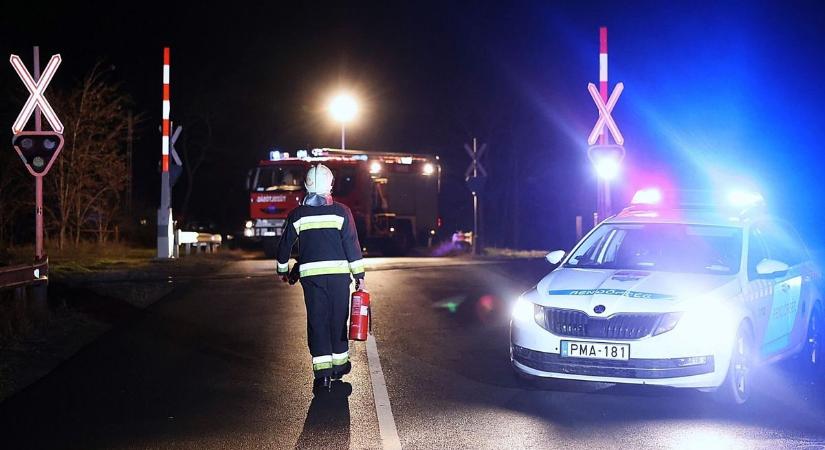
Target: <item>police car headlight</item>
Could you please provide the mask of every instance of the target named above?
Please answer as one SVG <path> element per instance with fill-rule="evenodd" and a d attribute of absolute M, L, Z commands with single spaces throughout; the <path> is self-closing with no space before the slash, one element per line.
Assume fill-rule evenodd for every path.
<path fill-rule="evenodd" d="M 675 328 L 682 316 L 683 312 L 673 312 L 664 314 L 660 319 L 656 329 L 653 333 L 653 337 L 654 336 L 670 331 Z"/>
<path fill-rule="evenodd" d="M 520 296 L 516 301 L 512 309 L 511 315 L 513 320 L 519 322 L 528 322 L 532 320 L 537 320 L 543 309 L 542 307 L 526 300 Z"/>
<path fill-rule="evenodd" d="M 720 300 L 699 303 L 680 314 L 681 316 L 673 328 L 677 329 L 681 335 L 690 336 L 696 342 L 700 342 L 712 348 L 716 346 L 729 347 L 738 328 L 741 317 L 731 306 Z M 660 322 L 660 326 L 665 323 L 665 316 Z"/>
<path fill-rule="evenodd" d="M 254 222 L 250 220 L 249 220 L 245 222 L 245 228 L 253 228 L 254 224 Z"/>

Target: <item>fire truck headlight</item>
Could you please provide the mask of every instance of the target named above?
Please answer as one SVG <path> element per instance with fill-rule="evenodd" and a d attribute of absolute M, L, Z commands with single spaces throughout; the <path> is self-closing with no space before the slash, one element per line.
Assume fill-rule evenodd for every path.
<path fill-rule="evenodd" d="M 423 174 L 426 175 L 431 175 L 435 172 L 435 168 L 433 164 L 429 163 L 426 163 L 423 167 Z"/>
<path fill-rule="evenodd" d="M 370 164 L 370 173 L 372 174 L 376 174 L 381 172 L 382 168 L 381 162 L 375 161 Z"/>
<path fill-rule="evenodd" d="M 245 222 L 245 228 L 250 229 L 254 227 L 254 222 L 250 220 L 249 220 Z"/>

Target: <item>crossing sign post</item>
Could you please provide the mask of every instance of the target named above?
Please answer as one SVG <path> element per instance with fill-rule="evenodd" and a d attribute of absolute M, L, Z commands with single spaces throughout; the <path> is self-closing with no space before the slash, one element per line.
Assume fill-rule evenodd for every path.
<path fill-rule="evenodd" d="M 34 47 L 34 73 L 30 73 L 18 55 L 10 55 L 10 63 L 29 92 L 29 96 L 12 126 L 13 137 L 12 144 L 28 170 L 35 180 L 35 258 L 39 263 L 46 260 L 43 246 L 43 179 L 60 153 L 64 144 L 63 134 L 64 128 L 62 123 L 44 95 L 46 89 L 62 60 L 60 54 L 52 55 L 41 75 L 39 57 L 39 47 Z M 53 131 L 42 131 L 41 112 L 49 124 Z M 34 114 L 35 131 L 25 131 L 26 125 Z"/>
<path fill-rule="evenodd" d="M 466 143 L 464 147 L 472 161 L 465 173 L 465 178 L 467 185 L 471 192 L 473 197 L 473 227 L 472 252 L 474 255 L 478 254 L 478 244 L 479 238 L 478 234 L 479 226 L 479 215 L 478 194 L 482 191 L 486 181 L 487 173 L 480 160 L 486 150 L 486 144 L 482 144 L 480 148 L 477 145 L 477 139 L 473 138 L 472 148 Z"/>
<path fill-rule="evenodd" d="M 587 140 L 589 147 L 588 156 L 596 171 L 598 177 L 597 198 L 597 210 L 596 217 L 603 219 L 612 214 L 610 181 L 618 175 L 625 153 L 624 138 L 611 114 L 624 88 L 624 83 L 618 83 L 608 99 L 607 27 L 600 27 L 599 80 L 600 84 L 598 89 L 593 83 L 588 83 L 588 90 L 597 108 L 599 116 Z M 612 137 L 615 144 L 609 144 L 608 134 Z"/>

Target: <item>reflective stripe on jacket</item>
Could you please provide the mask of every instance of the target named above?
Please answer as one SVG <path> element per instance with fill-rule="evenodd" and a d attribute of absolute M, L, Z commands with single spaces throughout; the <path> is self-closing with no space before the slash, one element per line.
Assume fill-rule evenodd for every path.
<path fill-rule="evenodd" d="M 277 272 L 282 275 L 288 273 L 288 262 L 294 244 L 298 241 L 299 251 L 300 277 L 333 274 L 351 274 L 356 278 L 364 278 L 364 263 L 355 225 L 351 210 L 346 206 L 337 202 L 317 206 L 301 205 L 291 211 L 287 219 L 277 252 Z"/>

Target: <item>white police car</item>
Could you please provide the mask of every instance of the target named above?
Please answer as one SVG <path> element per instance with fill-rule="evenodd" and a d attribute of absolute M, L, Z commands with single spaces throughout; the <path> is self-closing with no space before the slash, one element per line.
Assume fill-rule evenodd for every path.
<path fill-rule="evenodd" d="M 515 302 L 511 322 L 511 362 L 521 377 L 545 377 L 617 383 L 649 384 L 715 391 L 722 400 L 740 405 L 750 396 L 752 370 L 758 366 L 801 354 L 814 373 L 823 374 L 823 332 L 825 305 L 818 284 L 820 276 L 799 236 L 787 223 L 764 215 L 760 194 L 732 194 L 722 201 L 706 201 L 690 193 L 665 193 L 652 189 L 637 192 L 630 207 L 596 227 L 568 254 L 559 250 L 546 255 L 551 264 L 561 264 Z"/>

